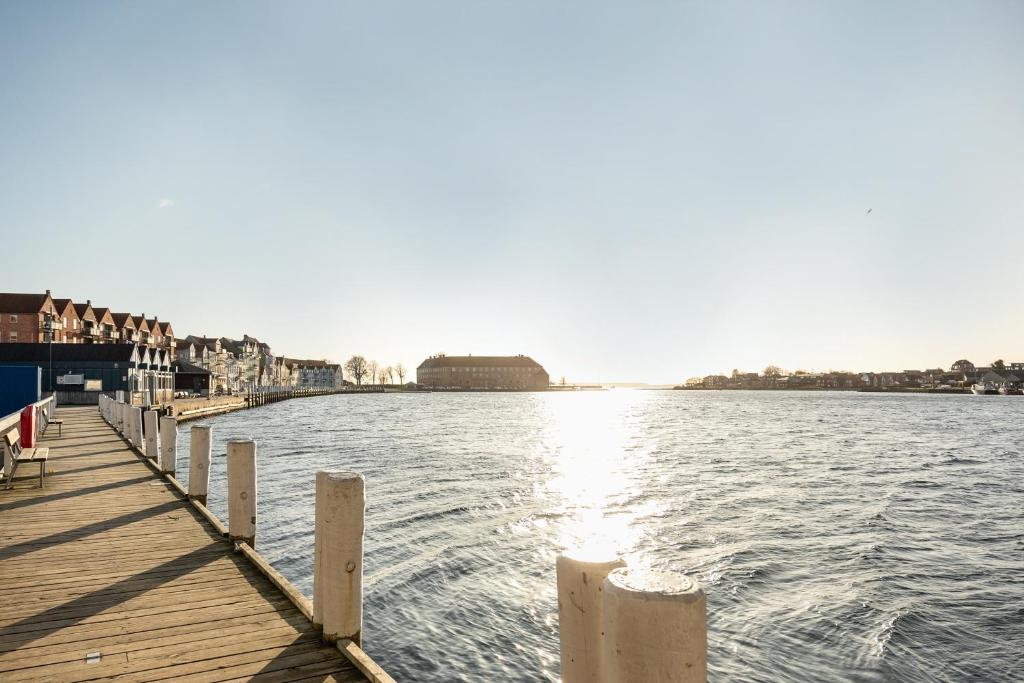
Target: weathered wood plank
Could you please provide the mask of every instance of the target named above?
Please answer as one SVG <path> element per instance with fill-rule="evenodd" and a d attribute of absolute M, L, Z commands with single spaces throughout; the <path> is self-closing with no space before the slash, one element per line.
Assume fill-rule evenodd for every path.
<path fill-rule="evenodd" d="M 95 408 L 59 409 L 64 422 L 63 436 L 48 433 L 42 444 L 51 449 L 45 489 L 38 488 L 36 477 L 17 478 L 13 490 L 0 492 L 0 679 L 6 681 L 41 680 L 171 680 L 184 677 L 199 681 L 251 679 L 271 681 L 314 680 L 363 681 L 368 679 L 337 649 L 325 645 L 305 613 L 309 602 L 255 552 L 238 552 L 223 538 L 226 528 L 204 508 L 190 503 L 181 488 L 166 480 L 100 418 Z M 87 653 L 99 653 L 98 663 L 86 662 Z"/>

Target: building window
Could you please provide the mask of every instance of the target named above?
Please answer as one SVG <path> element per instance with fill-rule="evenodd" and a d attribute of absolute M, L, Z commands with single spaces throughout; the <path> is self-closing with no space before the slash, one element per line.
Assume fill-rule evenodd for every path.
<path fill-rule="evenodd" d="M 16 332 L 10 332 L 9 335 L 9 341 L 15 344 L 18 340 L 18 333 Z"/>
<path fill-rule="evenodd" d="M 8 320 L 12 323 L 17 323 L 18 321 L 18 315 L 16 314 L 11 314 Z"/>

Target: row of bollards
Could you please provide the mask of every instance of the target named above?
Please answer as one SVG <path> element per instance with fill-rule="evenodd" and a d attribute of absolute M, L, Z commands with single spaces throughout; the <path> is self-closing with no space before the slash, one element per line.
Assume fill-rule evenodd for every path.
<path fill-rule="evenodd" d="M 700 585 L 681 574 L 629 569 L 619 557 L 591 557 L 572 552 L 560 555 L 556 561 L 562 683 L 699 683 L 707 680 L 706 596 Z M 319 471 L 316 475 L 312 620 L 329 643 L 348 639 L 361 645 L 363 548 L 365 493 L 363 477 L 357 473 Z M 99 408 L 105 420 L 172 479 L 175 469 L 176 420 L 134 407 L 102 395 Z M 254 440 L 234 439 L 227 443 L 228 538 L 233 542 L 255 547 L 257 519 L 257 449 Z M 188 497 L 206 511 L 212 450 L 212 427 L 204 425 L 192 426 Z"/>
<path fill-rule="evenodd" d="M 251 390 L 246 395 L 246 402 L 249 408 L 300 397 L 329 395 L 340 392 L 336 389 L 314 388 L 276 387 L 263 387 Z"/>
<path fill-rule="evenodd" d="M 173 475 L 175 473 L 176 457 L 177 423 L 173 417 L 161 416 L 154 410 L 144 411 L 141 409 L 101 394 L 99 401 L 99 409 L 102 417 L 133 445 L 138 450 L 155 463 L 162 473 Z"/>
<path fill-rule="evenodd" d="M 312 609 L 312 622 L 322 629 L 324 640 L 332 643 L 348 639 L 361 646 L 363 546 L 365 499 L 363 476 L 357 473 L 319 471 L 316 475 L 314 554 L 314 595 Z M 141 454 L 156 461 L 161 471 L 173 479 L 175 468 L 177 428 L 174 418 L 160 417 L 157 429 L 157 412 L 143 410 L 101 395 L 99 409 L 104 419 L 128 440 Z M 255 440 L 233 439 L 227 445 L 228 540 L 255 547 L 257 517 L 257 452 Z M 206 510 L 212 454 L 212 427 L 205 425 L 193 425 L 190 430 L 190 446 L 188 498 L 201 506 L 205 515 L 211 514 Z"/>

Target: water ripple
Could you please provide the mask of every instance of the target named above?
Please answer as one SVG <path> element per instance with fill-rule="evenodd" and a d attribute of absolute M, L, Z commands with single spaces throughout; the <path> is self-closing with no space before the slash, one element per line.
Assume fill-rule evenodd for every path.
<path fill-rule="evenodd" d="M 365 638 L 368 651 L 401 681 L 557 681 L 558 663 L 554 557 L 564 548 L 603 533 L 632 564 L 687 571 L 708 585 L 710 670 L 715 681 L 1015 681 L 1024 679 L 1024 477 L 1020 446 L 1024 400 L 1015 397 L 893 396 L 836 393 L 620 392 L 578 394 L 376 394 L 299 399 L 212 419 L 216 456 L 210 497 L 213 510 L 225 519 L 223 456 L 227 438 L 250 435 L 259 441 L 259 549 L 303 591 L 311 594 L 313 479 L 318 468 L 362 471 L 368 483 Z"/>

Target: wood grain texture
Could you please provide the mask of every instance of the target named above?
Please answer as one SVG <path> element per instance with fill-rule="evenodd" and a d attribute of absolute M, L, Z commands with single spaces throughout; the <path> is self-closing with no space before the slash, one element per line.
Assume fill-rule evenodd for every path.
<path fill-rule="evenodd" d="M 18 476 L 12 490 L 0 492 L 0 676 L 3 681 L 50 680 L 73 681 L 151 681 L 184 678 L 199 681 L 255 680 L 268 681 L 367 681 L 367 677 L 335 647 L 323 643 L 319 632 L 283 592 L 215 529 L 184 496 L 143 461 L 101 417 L 95 407 L 57 409 L 64 422 L 63 435 L 49 429 L 42 445 L 51 448 L 45 489 L 40 490 L 35 476 Z M 87 663 L 88 653 L 99 653 L 98 662 Z"/>

